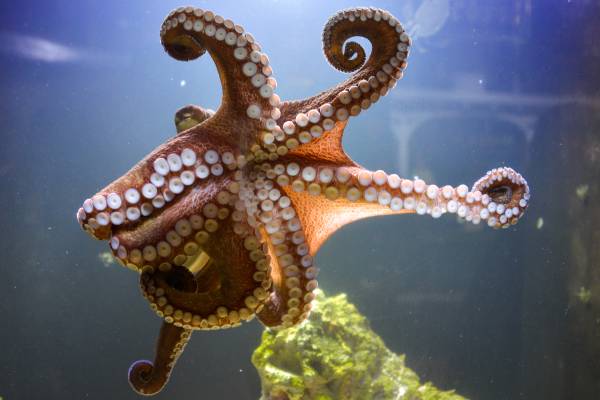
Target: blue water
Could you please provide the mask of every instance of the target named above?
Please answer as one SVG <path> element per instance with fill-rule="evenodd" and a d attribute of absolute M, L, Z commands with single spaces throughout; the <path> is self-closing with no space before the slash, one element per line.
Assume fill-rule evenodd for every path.
<path fill-rule="evenodd" d="M 568 169 L 570 143 L 583 131 L 592 139 L 599 136 L 600 4 L 590 1 L 524 0 L 488 1 L 371 1 L 367 4 L 345 1 L 220 1 L 192 3 L 240 23 L 255 36 L 271 59 L 281 99 L 305 98 L 338 83 L 346 77 L 329 66 L 321 50 L 322 25 L 338 10 L 358 5 L 386 8 L 413 31 L 414 44 L 407 71 L 393 92 L 349 123 L 344 140 L 345 150 L 363 166 L 449 184 L 472 183 L 489 169 L 501 165 L 513 166 L 528 179 L 533 192 L 533 204 L 519 224 L 505 232 L 460 224 L 453 218 L 398 216 L 365 220 L 343 228 L 326 243 L 317 257 L 320 286 L 328 293 L 346 292 L 393 351 L 407 354 L 407 364 L 424 379 L 473 399 L 598 399 L 600 377 L 599 351 L 573 339 L 573 297 L 572 246 L 569 232 L 582 220 L 569 221 L 565 191 L 586 183 L 595 196 L 600 168 L 591 163 L 585 179 Z M 139 293 L 136 274 L 115 265 L 104 265 L 98 256 L 108 245 L 90 240 L 77 225 L 74 215 L 82 200 L 120 175 L 174 133 L 173 112 L 190 102 L 217 109 L 221 91 L 216 69 L 208 56 L 187 64 L 170 59 L 159 43 L 159 27 L 169 10 L 184 4 L 173 1 L 82 2 L 26 0 L 0 3 L 0 229 L 0 344 L 0 396 L 4 399 L 135 399 L 125 376 L 131 361 L 152 356 L 160 322 Z M 249 357 L 259 342 L 262 327 L 255 321 L 233 330 L 195 333 L 160 399 L 258 399 L 261 385 Z M 590 261 L 582 286 L 594 281 L 598 265 L 593 241 L 584 243 L 582 252 Z M 600 145 L 581 150 L 582 163 L 600 153 Z M 586 338 L 598 334 L 594 323 L 574 330 Z M 589 317 L 599 313 L 592 300 Z M 592 196 L 588 216 L 596 215 Z"/>

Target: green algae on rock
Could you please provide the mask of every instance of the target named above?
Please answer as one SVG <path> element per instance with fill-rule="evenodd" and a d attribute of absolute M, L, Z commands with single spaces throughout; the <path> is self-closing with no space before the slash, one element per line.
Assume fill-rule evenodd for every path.
<path fill-rule="evenodd" d="M 368 322 L 347 299 L 345 293 L 328 298 L 319 289 L 308 320 L 298 326 L 278 331 L 266 329 L 262 336 L 262 342 L 252 355 L 252 361 L 260 376 L 262 387 L 262 400 L 398 400 L 403 399 L 418 400 L 458 400 L 464 398 L 451 391 L 441 391 L 429 383 L 421 384 L 415 372 L 406 367 L 403 355 L 398 355 L 390 351 L 379 336 L 371 330 Z"/>

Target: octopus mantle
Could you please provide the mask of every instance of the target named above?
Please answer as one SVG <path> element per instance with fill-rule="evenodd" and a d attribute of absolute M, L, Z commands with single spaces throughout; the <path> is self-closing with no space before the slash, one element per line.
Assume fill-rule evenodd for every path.
<path fill-rule="evenodd" d="M 78 222 L 93 237 L 108 241 L 119 262 L 140 274 L 141 293 L 163 321 L 154 361 L 138 361 L 129 369 L 130 384 L 140 394 L 152 394 L 161 390 L 193 330 L 232 328 L 255 317 L 271 328 L 294 326 L 308 317 L 319 272 L 312 259 L 322 244 L 336 229 L 358 219 L 376 215 L 415 213 L 437 218 L 449 212 L 476 224 L 482 221 L 493 227 L 508 227 L 522 217 L 529 200 L 529 187 L 521 175 L 507 167 L 492 169 L 469 189 L 466 185 L 440 187 L 417 179 L 404 179 L 395 174 L 364 169 L 347 156 L 342 147 L 342 134 L 349 119 L 374 105 L 396 85 L 407 65 L 410 39 L 397 19 L 383 9 L 365 8 L 340 11 L 326 23 L 323 34 L 323 51 L 333 67 L 353 75 L 337 86 L 304 100 L 282 102 L 274 90 L 278 87 L 268 58 L 254 38 L 240 26 L 210 11 L 185 6 L 170 13 L 161 26 L 161 41 L 167 53 L 178 60 L 191 60 L 209 52 L 217 66 L 223 89 L 222 102 L 217 112 L 190 105 L 176 112 L 175 120 L 178 134 L 149 154 L 124 175 L 85 201 L 77 213 Z M 371 42 L 372 50 L 368 60 L 362 47 L 348 38 L 361 35 Z"/>

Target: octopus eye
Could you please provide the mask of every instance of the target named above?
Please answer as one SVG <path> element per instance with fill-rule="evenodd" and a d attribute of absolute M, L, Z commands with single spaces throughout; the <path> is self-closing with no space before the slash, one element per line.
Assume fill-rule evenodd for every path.
<path fill-rule="evenodd" d="M 205 109 L 201 107 L 194 105 L 187 105 L 177 111 L 174 119 L 176 127 L 178 132 L 182 132 L 199 124 L 213 116 L 215 112 L 210 109 Z"/>
<path fill-rule="evenodd" d="M 495 202 L 499 204 L 508 204 L 511 200 L 513 195 L 513 191 L 511 187 L 506 185 L 501 185 L 503 186 L 494 187 L 490 189 L 487 193 L 492 199 Z"/>
<path fill-rule="evenodd" d="M 183 267 L 176 267 L 169 272 L 165 280 L 168 285 L 174 289 L 180 291 L 192 293 L 197 291 L 197 283 L 195 278 L 191 272 L 187 268 Z"/>

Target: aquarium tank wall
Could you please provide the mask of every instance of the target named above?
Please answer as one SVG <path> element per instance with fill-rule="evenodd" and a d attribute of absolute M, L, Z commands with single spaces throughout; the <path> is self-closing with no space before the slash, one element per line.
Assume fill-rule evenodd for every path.
<path fill-rule="evenodd" d="M 600 136 L 600 2 L 589 0 L 469 0 L 309 1 L 289 0 L 162 2 L 27 1 L 0 3 L 0 180 L 1 328 L 0 399 L 136 399 L 140 388 L 155 384 L 155 399 L 566 399 L 597 399 L 600 392 Z M 111 197 L 104 188 L 114 182 L 125 194 Z M 166 243 L 134 250 L 129 245 L 151 241 Z M 176 242 L 193 231 L 197 244 Z M 190 166 L 188 175 L 168 175 Z"/>

